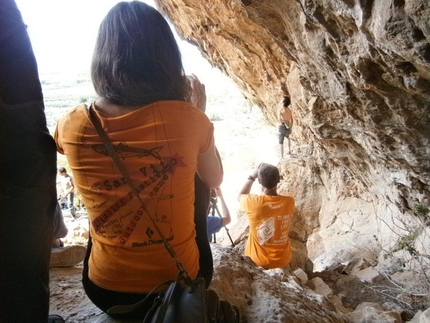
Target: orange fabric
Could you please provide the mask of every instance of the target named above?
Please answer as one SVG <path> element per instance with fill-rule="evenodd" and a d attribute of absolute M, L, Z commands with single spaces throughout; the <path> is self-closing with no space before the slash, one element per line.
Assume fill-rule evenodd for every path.
<path fill-rule="evenodd" d="M 132 194 L 122 175 L 112 159 L 107 153 L 96 130 L 90 122 L 85 105 L 81 105 L 70 111 L 59 123 L 55 135 L 58 151 L 66 155 L 73 174 L 75 184 L 82 196 L 83 201 L 88 211 L 91 224 L 90 231 L 93 241 L 93 247 L 89 263 L 89 278 L 100 287 L 115 291 L 148 292 L 160 282 L 176 278 L 178 271 L 175 263 L 162 244 L 159 236 L 139 202 Z M 194 176 L 197 166 L 197 155 L 206 151 L 213 141 L 213 125 L 204 113 L 183 101 L 162 101 L 144 107 L 119 117 L 107 117 L 96 111 L 97 116 L 124 164 L 128 173 L 140 192 L 148 211 L 171 244 L 182 263 L 192 277 L 196 276 L 199 269 L 198 262 L 199 254 L 195 241 L 194 218 Z"/>
<path fill-rule="evenodd" d="M 288 236 L 292 219 L 294 214 L 295 204 L 293 198 L 279 195 L 275 196 L 247 194 L 243 194 L 240 199 L 241 210 L 247 212 L 250 230 L 249 236 L 245 250 L 245 255 L 250 257 L 256 264 L 266 269 L 279 268 L 287 266 L 291 258 L 291 244 Z"/>

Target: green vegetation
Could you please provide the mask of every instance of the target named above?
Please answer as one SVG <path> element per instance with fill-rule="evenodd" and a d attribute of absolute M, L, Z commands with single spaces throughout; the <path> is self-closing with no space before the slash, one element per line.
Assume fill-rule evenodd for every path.
<path fill-rule="evenodd" d="M 415 256 L 419 254 L 414 246 L 417 236 L 417 232 L 412 232 L 400 237 L 393 249 L 392 253 L 402 250 L 406 250 L 411 256 Z M 402 265 L 404 267 L 406 266 L 406 262 L 404 261 L 403 260 Z"/>
<path fill-rule="evenodd" d="M 421 204 L 417 204 L 414 208 L 414 213 L 415 215 L 423 220 L 425 226 L 429 226 L 430 224 L 430 209 L 428 205 Z"/>

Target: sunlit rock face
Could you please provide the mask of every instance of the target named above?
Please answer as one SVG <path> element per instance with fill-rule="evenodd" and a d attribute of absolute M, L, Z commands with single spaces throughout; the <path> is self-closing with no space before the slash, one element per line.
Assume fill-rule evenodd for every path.
<path fill-rule="evenodd" d="M 429 204 L 430 134 L 430 2 L 426 0 L 280 0 L 276 1 L 238 0 L 157 0 L 159 9 L 169 17 L 181 36 L 197 46 L 208 60 L 234 80 L 247 98 L 262 109 L 267 120 L 275 126 L 275 113 L 284 94 L 290 96 L 295 123 L 292 135 L 294 156 L 279 163 L 285 180 L 281 184 L 281 193 L 288 193 L 296 198 L 297 208 L 296 218 L 300 221 L 309 256 L 318 270 L 348 259 L 356 253 L 376 253 L 394 243 L 398 236 L 404 234 L 401 221 L 411 217 L 415 204 Z"/>

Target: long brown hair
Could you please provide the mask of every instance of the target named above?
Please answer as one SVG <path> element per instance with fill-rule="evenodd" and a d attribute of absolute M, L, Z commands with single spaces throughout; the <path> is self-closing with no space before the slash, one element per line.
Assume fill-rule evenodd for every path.
<path fill-rule="evenodd" d="M 180 50 L 168 23 L 156 9 L 140 1 L 120 2 L 113 7 L 101 23 L 92 60 L 91 75 L 96 93 L 105 100 L 112 103 L 122 105 L 143 105 L 162 100 L 189 100 L 190 88 L 183 69 Z"/>

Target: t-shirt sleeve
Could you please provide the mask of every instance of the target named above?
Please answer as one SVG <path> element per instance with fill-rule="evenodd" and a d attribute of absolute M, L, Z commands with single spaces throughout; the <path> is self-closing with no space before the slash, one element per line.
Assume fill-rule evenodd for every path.
<path fill-rule="evenodd" d="M 59 133 L 60 121 L 57 125 L 54 134 L 54 138 L 56 145 L 57 151 L 62 154 L 64 154 L 64 152 L 61 146 Z"/>
<path fill-rule="evenodd" d="M 240 210 L 242 211 L 246 211 L 247 209 L 247 200 L 248 194 L 242 194 L 240 197 L 239 201 L 240 205 Z"/>
<path fill-rule="evenodd" d="M 259 197 L 258 195 L 252 194 L 242 194 L 239 201 L 240 203 L 240 210 L 243 211 L 249 211 L 249 204 L 255 204 L 256 199 L 260 198 Z"/>
<path fill-rule="evenodd" d="M 73 108 L 69 111 L 61 118 L 57 124 L 54 134 L 54 138 L 56 145 L 57 151 L 62 154 L 66 154 L 64 152 L 63 141 L 67 134 L 67 129 L 65 132 L 65 126 L 69 125 L 70 126 L 74 120 L 80 120 L 81 116 L 82 115 L 77 115 L 77 112 L 82 111 L 84 111 L 84 113 L 87 113 L 86 106 L 84 105 L 79 105 L 74 108 Z M 67 143 L 67 139 L 65 139 L 66 141 Z"/>

